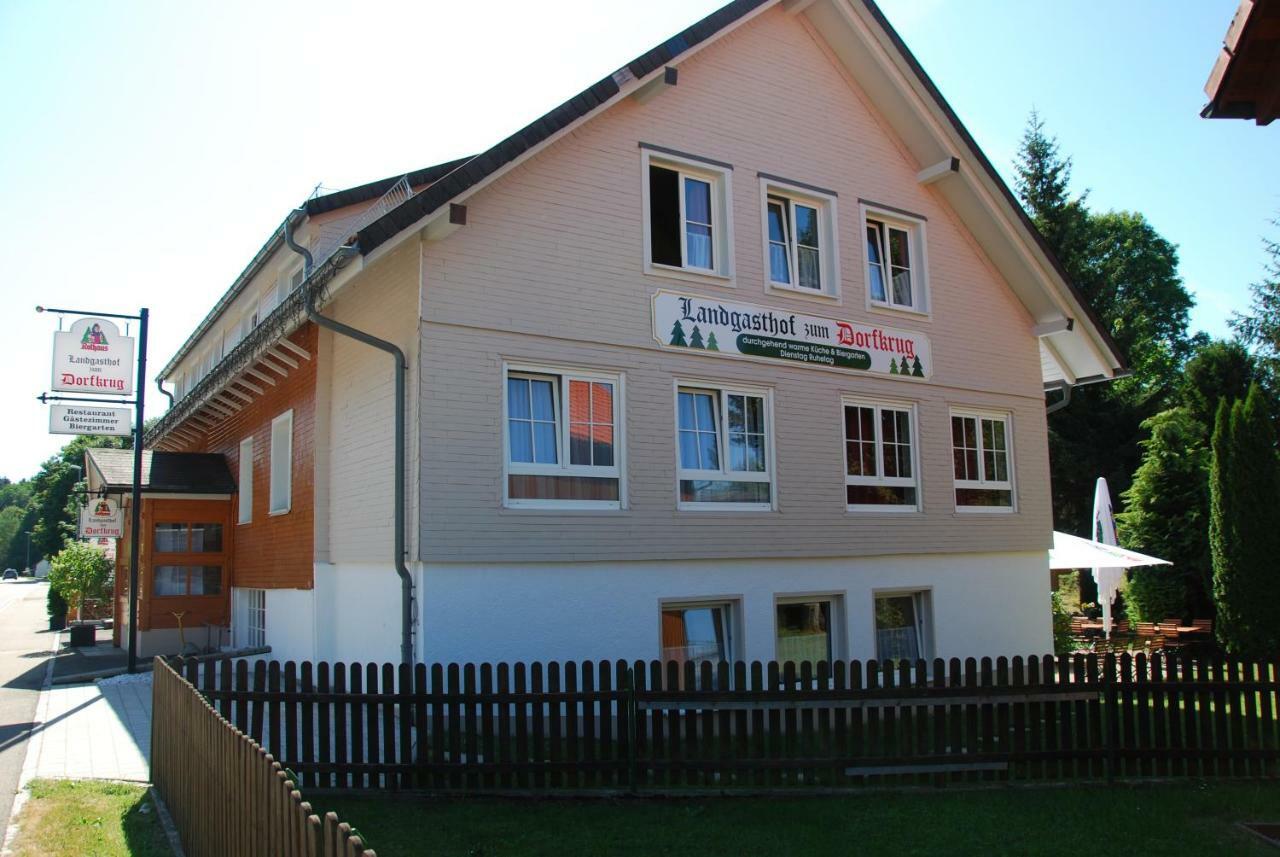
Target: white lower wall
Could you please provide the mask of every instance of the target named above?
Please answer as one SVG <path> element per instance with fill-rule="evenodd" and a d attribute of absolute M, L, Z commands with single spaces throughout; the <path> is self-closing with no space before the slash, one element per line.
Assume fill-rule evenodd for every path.
<path fill-rule="evenodd" d="M 329 661 L 396 663 L 400 661 L 400 580 L 391 564 L 317 563 L 315 567 L 315 625 L 316 659 Z"/>
<path fill-rule="evenodd" d="M 315 590 L 285 589 L 266 589 L 266 616 L 265 643 L 273 649 L 269 658 L 280 661 L 300 661 L 316 659 Z"/>
<path fill-rule="evenodd" d="M 944 658 L 1042 654 L 1052 651 L 1048 561 L 1045 552 L 930 556 L 920 555 L 840 559 L 496 565 L 425 565 L 425 585 L 418 594 L 423 636 L 418 648 L 425 661 L 508 661 L 610 659 L 651 659 L 659 657 L 660 601 L 672 599 L 697 600 L 731 598 L 739 602 L 736 659 L 768 661 L 775 658 L 775 597 L 802 594 L 835 594 L 843 601 L 842 628 L 837 627 L 836 651 L 847 658 L 875 658 L 874 596 L 884 590 L 930 590 L 934 655 Z M 386 601 L 390 619 L 396 602 Z"/>

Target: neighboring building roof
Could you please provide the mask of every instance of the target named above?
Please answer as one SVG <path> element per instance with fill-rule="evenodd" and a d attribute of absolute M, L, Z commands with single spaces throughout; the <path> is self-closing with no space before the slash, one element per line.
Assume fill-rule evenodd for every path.
<path fill-rule="evenodd" d="M 149 493 L 213 494 L 228 495 L 235 493 L 236 485 L 223 455 L 207 453 L 185 453 L 144 450 L 142 457 L 142 489 Z M 89 471 L 90 489 L 114 491 L 131 490 L 133 477 L 133 451 L 124 449 L 90 448 L 86 452 L 86 461 Z"/>
<path fill-rule="evenodd" d="M 1267 125 L 1280 115 L 1280 0 L 1242 0 L 1234 15 L 1204 89 L 1210 100 L 1200 113 L 1203 118 L 1252 119 L 1260 125 Z"/>
<path fill-rule="evenodd" d="M 303 206 L 308 215 L 316 215 L 355 204 L 379 198 L 402 178 L 406 178 L 410 187 L 419 187 L 432 184 L 469 160 L 469 156 L 451 161 L 383 179 L 309 199 Z"/>

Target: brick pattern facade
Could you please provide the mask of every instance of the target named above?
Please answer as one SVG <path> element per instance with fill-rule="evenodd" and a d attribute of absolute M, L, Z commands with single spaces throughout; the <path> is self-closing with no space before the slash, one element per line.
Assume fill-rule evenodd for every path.
<path fill-rule="evenodd" d="M 236 524 L 238 497 L 231 498 L 230 519 L 234 530 L 231 587 L 311 589 L 313 585 L 314 527 L 314 500 L 317 328 L 310 322 L 290 336 L 290 340 L 312 355 L 312 360 L 297 358 L 299 365 L 284 378 L 270 371 L 277 384 L 273 387 L 255 380 L 266 391 L 232 417 L 218 423 L 200 446 L 182 446 L 181 451 L 222 453 L 232 474 L 239 477 L 240 442 L 251 435 L 254 443 L 252 518 L 247 524 Z M 270 514 L 270 456 L 272 419 L 291 409 L 293 413 L 292 468 L 292 494 L 290 511 L 280 514 Z"/>

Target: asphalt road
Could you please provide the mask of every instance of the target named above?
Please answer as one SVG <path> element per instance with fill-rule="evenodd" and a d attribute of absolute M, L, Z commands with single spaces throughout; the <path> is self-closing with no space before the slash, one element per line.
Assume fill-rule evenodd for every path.
<path fill-rule="evenodd" d="M 48 584 L 23 578 L 18 581 L 0 581 L 0 841 L 3 837 L 24 761 L 28 734 L 32 726 L 53 635 L 49 632 L 45 607 Z"/>

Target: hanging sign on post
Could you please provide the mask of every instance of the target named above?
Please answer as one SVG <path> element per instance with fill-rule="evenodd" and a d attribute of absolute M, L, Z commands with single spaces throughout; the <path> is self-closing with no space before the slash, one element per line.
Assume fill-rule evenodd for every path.
<path fill-rule="evenodd" d="M 117 539 L 123 537 L 123 516 L 122 511 L 114 500 L 107 498 L 89 499 L 80 511 L 79 537 L 83 539 L 95 539 L 102 538 Z"/>
<path fill-rule="evenodd" d="M 54 334 L 54 353 L 51 389 L 55 391 L 128 396 L 134 392 L 134 338 L 123 335 L 115 324 L 107 319 L 88 317 L 74 322 L 68 331 L 59 331 Z"/>
<path fill-rule="evenodd" d="M 133 433 L 131 409 L 125 408 L 90 405 L 72 405 L 52 404 L 50 408 L 50 420 L 49 431 L 53 434 L 111 436 L 128 436 Z"/>

